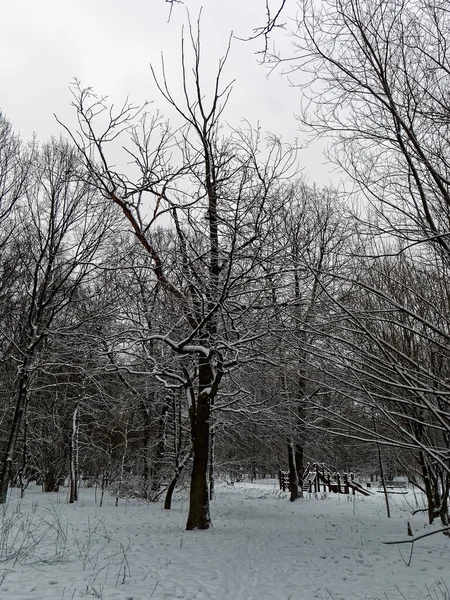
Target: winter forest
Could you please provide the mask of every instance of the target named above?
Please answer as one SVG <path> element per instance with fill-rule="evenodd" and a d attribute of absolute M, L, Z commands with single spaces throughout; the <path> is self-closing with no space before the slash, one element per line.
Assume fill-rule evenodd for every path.
<path fill-rule="evenodd" d="M 306 137 L 322 141 L 342 180 L 335 186 L 309 182 L 299 147 L 250 119 L 230 122 L 226 104 L 240 89 L 227 68 L 229 46 L 217 60 L 214 74 L 202 74 L 208 48 L 202 45 L 202 17 L 188 14 L 179 49 L 181 80 L 175 83 L 163 56 L 149 66 L 152 104 L 114 101 L 77 81 L 71 84 L 72 122 L 56 117 L 54 138 L 23 140 L 6 114 L 0 113 L 0 596 L 6 598 L 203 599 L 449 600 L 448 553 L 450 470 L 450 118 L 450 10 L 439 0 L 332 0 L 291 2 L 267 3 L 265 22 L 255 22 L 248 39 L 258 39 L 258 68 L 279 72 L 297 87 L 298 111 L 291 124 Z M 186 10 L 186 6 L 166 1 L 167 13 Z M 288 40 L 287 52 L 276 49 L 279 36 Z"/>

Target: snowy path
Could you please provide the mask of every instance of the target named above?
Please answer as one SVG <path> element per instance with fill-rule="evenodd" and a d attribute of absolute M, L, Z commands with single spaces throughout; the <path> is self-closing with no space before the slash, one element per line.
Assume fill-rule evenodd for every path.
<path fill-rule="evenodd" d="M 87 599 L 120 600 L 448 600 L 443 584 L 450 583 L 449 561 L 450 541 L 441 535 L 417 542 L 411 566 L 406 566 L 397 547 L 382 545 L 382 541 L 405 536 L 412 498 L 393 498 L 393 519 L 386 519 L 381 496 L 355 499 L 334 495 L 324 499 L 307 498 L 292 504 L 272 486 L 240 484 L 233 487 L 220 486 L 212 510 L 214 527 L 207 532 L 186 532 L 184 528 L 187 510 L 187 500 L 176 502 L 173 511 L 163 511 L 161 505 L 124 501 L 116 508 L 111 498 L 103 508 L 96 507 L 92 490 L 83 490 L 79 505 L 67 506 L 64 495 L 50 495 L 31 490 L 22 504 L 13 498 L 1 520 L 0 559 L 10 552 L 13 545 L 21 551 L 15 559 L 0 562 L 0 598 L 7 600 L 68 600 Z M 414 517 L 413 528 L 417 533 L 423 529 L 423 516 Z M 402 555 L 408 559 L 409 547 L 402 546 Z"/>

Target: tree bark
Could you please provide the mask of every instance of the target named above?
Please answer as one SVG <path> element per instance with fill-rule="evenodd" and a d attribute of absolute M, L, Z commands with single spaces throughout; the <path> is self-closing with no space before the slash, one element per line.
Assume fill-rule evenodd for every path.
<path fill-rule="evenodd" d="M 214 429 L 211 429 L 210 451 L 209 464 L 209 500 L 212 501 L 214 497 L 214 459 L 215 461 L 214 450 L 215 436 Z"/>
<path fill-rule="evenodd" d="M 297 475 L 298 485 L 298 494 L 300 498 L 303 498 L 303 477 L 304 469 L 303 465 L 304 457 L 304 449 L 301 443 L 297 442 L 295 446 L 295 462 Z"/>
<path fill-rule="evenodd" d="M 151 433 L 151 427 L 150 410 L 144 401 L 141 404 L 141 412 L 143 417 L 144 423 L 144 429 L 142 445 L 143 459 L 143 475 L 144 483 L 147 490 L 149 484 L 150 478 L 150 455 Z M 153 399 L 151 398 L 148 402 L 149 406 Z"/>
<path fill-rule="evenodd" d="M 73 413 L 72 426 L 72 430 L 70 452 L 70 488 L 69 503 L 74 503 L 78 501 L 78 423 L 77 419 L 78 415 L 78 407 L 77 405 Z"/>
<path fill-rule="evenodd" d="M 54 469 L 48 469 L 44 474 L 42 485 L 42 489 L 44 493 L 59 492 L 59 485 L 60 475 L 59 471 L 53 468 Z"/>
<path fill-rule="evenodd" d="M 166 493 L 164 504 L 164 509 L 166 510 L 170 510 L 171 508 L 172 499 L 175 488 L 179 478 L 179 473 L 177 473 L 173 478 L 168 487 Z"/>
<path fill-rule="evenodd" d="M 28 420 L 25 413 L 24 423 L 23 438 L 22 463 L 19 472 L 19 483 L 21 492 L 20 495 L 21 499 L 23 499 L 25 494 L 25 490 L 29 482 L 29 480 L 25 483 L 25 475 L 27 468 L 28 444 Z"/>
<path fill-rule="evenodd" d="M 183 471 L 191 456 L 191 451 L 185 457 L 180 464 L 177 464 L 175 474 L 167 489 L 164 505 L 164 509 L 169 510 L 171 509 L 171 505 L 173 493 L 175 489 L 177 483 Z"/>
<path fill-rule="evenodd" d="M 289 475 L 289 481 L 290 501 L 293 502 L 299 498 L 299 486 L 297 470 L 296 463 L 296 450 L 294 441 L 291 438 L 288 442 L 288 453 Z"/>
<path fill-rule="evenodd" d="M 387 516 L 389 519 L 391 515 L 390 512 L 390 507 L 388 494 L 385 481 L 385 477 L 382 458 L 381 447 L 379 443 L 376 443 L 377 447 L 379 463 L 381 481 L 382 483 L 385 500 Z M 375 425 L 374 428 L 375 430 Z"/>
<path fill-rule="evenodd" d="M 193 464 L 191 478 L 189 513 L 186 528 L 188 530 L 205 530 L 211 526 L 207 478 L 210 432 L 210 397 L 206 390 L 212 385 L 212 371 L 209 359 L 203 357 L 199 358 L 199 393 L 195 402 L 191 401 L 190 415 L 193 450 Z"/>
<path fill-rule="evenodd" d="M 165 436 L 166 422 L 166 417 L 165 417 L 167 409 L 165 404 L 158 415 L 157 434 L 157 438 L 155 451 L 155 455 L 151 472 L 151 483 L 152 499 L 158 498 L 162 482 L 162 468 L 164 460 L 166 448 Z"/>
<path fill-rule="evenodd" d="M 14 454 L 22 419 L 26 404 L 28 392 L 29 378 L 29 374 L 28 370 L 29 366 L 26 361 L 21 367 L 19 373 L 18 390 L 15 409 L 9 437 L 2 464 L 2 471 L 0 479 L 0 504 L 5 504 L 7 500 L 7 495 L 12 469 L 12 465 Z"/>

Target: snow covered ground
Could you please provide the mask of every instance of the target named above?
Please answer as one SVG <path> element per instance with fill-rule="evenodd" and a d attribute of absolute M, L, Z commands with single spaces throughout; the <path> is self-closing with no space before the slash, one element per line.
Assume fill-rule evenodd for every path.
<path fill-rule="evenodd" d="M 286 495 L 278 491 L 274 482 L 256 484 L 217 485 L 217 497 L 212 504 L 213 528 L 204 532 L 184 531 L 188 505 L 186 499 L 178 499 L 171 511 L 163 511 L 162 505 L 122 500 L 116 508 L 113 498 L 106 498 L 101 509 L 95 502 L 94 489 L 82 489 L 78 505 L 66 505 L 66 494 L 44 494 L 37 488 L 29 489 L 21 502 L 13 489 L 7 508 L 0 512 L 0 598 L 15 600 L 74 600 L 79 598 L 113 600 L 226 600 L 450 600 L 450 540 L 441 534 L 416 542 L 410 567 L 405 564 L 409 559 L 410 545 L 386 546 L 383 541 L 405 538 L 409 519 L 416 535 L 424 531 L 424 516 L 410 517 L 411 509 L 416 507 L 413 493 L 391 496 L 393 517 L 387 520 L 381 493 L 371 497 L 329 495 L 324 498 L 309 497 L 290 504 Z"/>

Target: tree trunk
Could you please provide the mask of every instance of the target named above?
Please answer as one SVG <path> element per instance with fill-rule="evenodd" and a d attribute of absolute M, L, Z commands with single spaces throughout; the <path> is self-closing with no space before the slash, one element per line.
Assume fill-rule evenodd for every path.
<path fill-rule="evenodd" d="M 298 494 L 299 498 L 303 498 L 303 477 L 304 469 L 303 465 L 304 457 L 304 449 L 302 444 L 298 443 L 295 446 L 295 462 L 297 475 L 298 485 Z"/>
<path fill-rule="evenodd" d="M 143 401 L 141 407 L 141 411 L 143 416 L 144 424 L 144 428 L 142 445 L 143 459 L 143 476 L 145 487 L 145 489 L 148 489 L 150 478 L 150 456 L 151 434 L 151 427 L 150 410 Z"/>
<path fill-rule="evenodd" d="M 438 474 L 436 466 L 431 465 L 423 452 L 419 452 L 419 462 L 421 469 L 427 501 L 428 520 L 430 525 L 439 516 L 443 525 L 447 526 L 449 521 L 448 506 L 448 492 L 449 488 L 448 479 L 448 473 Z"/>
<path fill-rule="evenodd" d="M 214 459 L 215 461 L 214 452 L 215 434 L 213 428 L 211 431 L 210 449 L 209 468 L 209 500 L 212 501 L 214 497 Z"/>
<path fill-rule="evenodd" d="M 186 528 L 187 530 L 202 529 L 207 529 L 211 526 L 209 507 L 209 499 L 207 485 L 207 473 L 209 446 L 209 403 L 198 401 L 195 419 L 195 438 L 193 444 L 193 464 L 191 477 L 190 502 L 189 513 Z"/>
<path fill-rule="evenodd" d="M 69 503 L 74 503 L 78 501 L 78 423 L 77 419 L 78 413 L 78 407 L 77 405 L 73 413 L 72 426 L 72 431 L 70 451 L 70 484 Z"/>
<path fill-rule="evenodd" d="M 28 442 L 28 420 L 26 414 L 25 416 L 24 422 L 23 439 L 22 460 L 22 464 L 19 471 L 19 483 L 21 492 L 20 496 L 22 500 L 25 494 L 25 490 L 29 482 L 29 480 L 25 483 L 25 475 L 27 468 Z"/>
<path fill-rule="evenodd" d="M 444 527 L 448 526 L 450 521 L 449 516 L 449 507 L 448 503 L 450 487 L 450 477 L 448 472 L 441 471 L 440 478 L 439 476 L 441 496 L 440 513 L 441 522 Z"/>
<path fill-rule="evenodd" d="M 18 390 L 16 404 L 8 442 L 5 452 L 2 465 L 2 471 L 0 479 L 0 504 L 5 504 L 7 500 L 7 495 L 12 469 L 12 464 L 18 436 L 20 429 L 23 414 L 26 404 L 28 391 L 29 377 L 28 366 L 26 362 L 22 366 L 19 372 Z"/>
<path fill-rule="evenodd" d="M 177 464 L 175 474 L 167 489 L 164 505 L 164 509 L 169 510 L 171 509 L 171 505 L 173 493 L 175 489 L 177 483 L 180 477 L 192 454 L 193 453 L 189 452 L 182 461 L 181 463 Z"/>
<path fill-rule="evenodd" d="M 386 488 L 385 477 L 382 458 L 381 447 L 379 443 L 377 443 L 378 457 L 379 460 L 380 476 L 382 484 L 385 500 L 387 515 L 389 519 L 391 515 L 390 512 L 390 507 L 388 493 Z M 374 427 L 374 428 L 376 432 L 375 425 Z"/>
<path fill-rule="evenodd" d="M 42 490 L 46 493 L 55 492 L 59 492 L 59 487 L 60 473 L 55 469 L 49 468 L 44 474 L 42 485 Z"/>
<path fill-rule="evenodd" d="M 160 414 L 158 414 L 155 455 L 151 472 L 151 489 L 152 493 L 150 499 L 154 500 L 158 498 L 162 483 L 163 478 L 162 475 L 162 468 L 164 460 L 166 448 L 165 436 L 166 424 L 166 418 L 167 406 L 163 406 Z"/>
<path fill-rule="evenodd" d="M 288 453 L 289 475 L 289 481 L 290 501 L 293 502 L 299 498 L 299 484 L 296 463 L 296 450 L 294 441 L 291 438 L 288 442 Z"/>
<path fill-rule="evenodd" d="M 376 445 L 377 449 L 378 459 L 379 464 L 380 476 L 384 494 L 387 516 L 389 519 L 391 515 L 390 510 L 389 498 L 386 486 L 384 469 L 382 457 L 381 445 L 378 442 Z M 372 412 L 372 417 L 373 429 L 375 433 L 377 433 L 377 429 L 375 416 Z"/>
<path fill-rule="evenodd" d="M 104 494 L 109 482 L 108 477 L 109 476 L 105 474 L 102 476 L 101 485 L 101 493 L 99 505 L 101 507 L 103 506 L 103 502 Z"/>
<path fill-rule="evenodd" d="M 448 495 L 448 488 L 446 492 L 442 494 L 441 503 L 439 512 L 441 521 L 443 527 L 447 527 L 449 524 L 449 516 Z"/>
<path fill-rule="evenodd" d="M 170 510 L 171 508 L 172 499 L 175 488 L 179 478 L 179 474 L 177 473 L 172 480 L 169 485 L 167 489 L 164 504 L 164 509 L 166 510 Z"/>
<path fill-rule="evenodd" d="M 201 357 L 199 361 L 199 393 L 195 402 L 191 402 L 190 411 L 191 430 L 193 447 L 193 464 L 191 478 L 189 513 L 186 528 L 188 530 L 205 530 L 211 526 L 207 480 L 208 459 L 209 455 L 210 421 L 210 397 L 207 391 L 212 382 L 212 371 L 208 359 Z"/>

